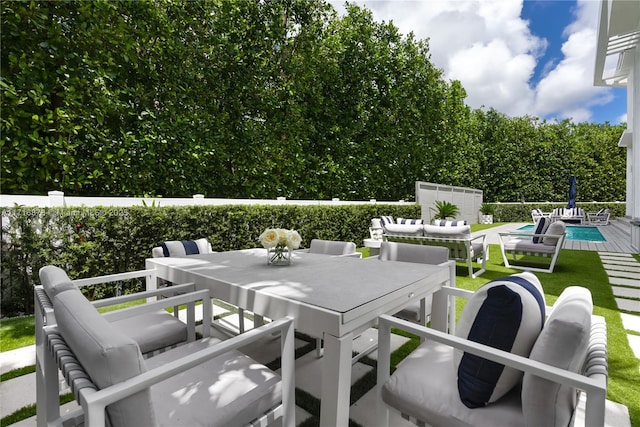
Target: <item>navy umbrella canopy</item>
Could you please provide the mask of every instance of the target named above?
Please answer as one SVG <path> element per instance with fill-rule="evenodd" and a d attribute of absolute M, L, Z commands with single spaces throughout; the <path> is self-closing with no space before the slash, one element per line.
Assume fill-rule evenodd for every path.
<path fill-rule="evenodd" d="M 567 208 L 575 208 L 576 206 L 575 200 L 577 192 L 577 181 L 576 177 L 572 175 L 569 180 L 569 202 L 568 200 Z"/>

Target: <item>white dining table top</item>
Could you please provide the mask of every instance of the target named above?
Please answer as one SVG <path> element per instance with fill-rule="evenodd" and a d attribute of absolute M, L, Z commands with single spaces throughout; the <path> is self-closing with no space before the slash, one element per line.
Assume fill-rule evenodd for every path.
<path fill-rule="evenodd" d="M 152 261 L 201 277 L 206 280 L 214 280 L 258 292 L 285 298 L 340 313 L 344 313 L 375 300 L 398 291 L 433 274 L 443 271 L 442 267 L 412 263 L 386 262 L 375 259 L 370 260 L 348 257 L 338 257 L 294 251 L 291 264 L 287 266 L 268 266 L 266 249 L 257 248 L 245 250 L 196 255 L 182 258 L 157 258 Z"/>

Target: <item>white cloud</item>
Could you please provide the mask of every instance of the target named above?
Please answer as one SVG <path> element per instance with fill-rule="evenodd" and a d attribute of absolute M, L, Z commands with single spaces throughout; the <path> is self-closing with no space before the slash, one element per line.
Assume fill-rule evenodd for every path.
<path fill-rule="evenodd" d="M 574 21 L 565 29 L 562 50 L 563 58 L 545 58 L 542 79 L 537 83 L 532 81 L 538 61 L 542 60 L 548 41 L 531 33 L 528 22 L 520 18 L 524 0 L 385 0 L 364 0 L 355 2 L 371 10 L 377 21 L 392 21 L 405 35 L 412 31 L 418 39 L 429 39 L 431 58 L 435 66 L 443 70 L 445 78 L 460 80 L 468 95 L 466 102 L 473 108 L 492 107 L 508 115 L 517 116 L 526 114 L 549 118 L 573 118 L 574 122 L 592 119 L 589 107 L 608 103 L 612 98 L 609 89 L 593 87 L 593 71 L 595 54 L 596 30 L 599 2 L 587 0 L 579 0 L 574 10 Z M 340 13 L 344 13 L 344 7 L 337 0 L 331 2 Z"/>
<path fill-rule="evenodd" d="M 536 96 L 535 109 L 536 113 L 542 116 L 555 115 L 560 118 L 570 118 L 577 122 L 593 119 L 591 113 L 586 107 L 606 104 L 614 99 L 609 89 L 594 87 L 593 81 L 596 39 L 596 31 L 595 24 L 598 14 L 597 7 L 599 3 L 590 1 L 580 1 L 576 10 L 576 19 L 565 30 L 564 34 L 567 38 L 562 47 L 563 59 L 542 78 L 536 88 Z"/>
<path fill-rule="evenodd" d="M 627 123 L 628 117 L 628 115 L 629 114 L 625 113 L 623 114 L 617 118 L 617 123 Z"/>

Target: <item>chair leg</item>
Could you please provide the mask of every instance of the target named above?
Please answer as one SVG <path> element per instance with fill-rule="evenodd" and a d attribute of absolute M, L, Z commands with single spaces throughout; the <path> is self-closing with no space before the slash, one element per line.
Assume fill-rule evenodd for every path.
<path fill-rule="evenodd" d="M 238 328 L 239 326 L 239 333 L 241 334 L 245 332 L 244 313 L 244 309 L 242 308 L 238 308 L 239 323 Z"/>

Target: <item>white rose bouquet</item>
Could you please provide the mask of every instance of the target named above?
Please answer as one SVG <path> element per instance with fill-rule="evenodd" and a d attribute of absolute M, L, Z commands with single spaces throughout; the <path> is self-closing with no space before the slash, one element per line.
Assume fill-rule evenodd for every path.
<path fill-rule="evenodd" d="M 290 264 L 290 251 L 300 248 L 301 238 L 299 233 L 295 230 L 268 228 L 259 236 L 259 240 L 263 247 L 268 250 L 268 264 Z"/>

